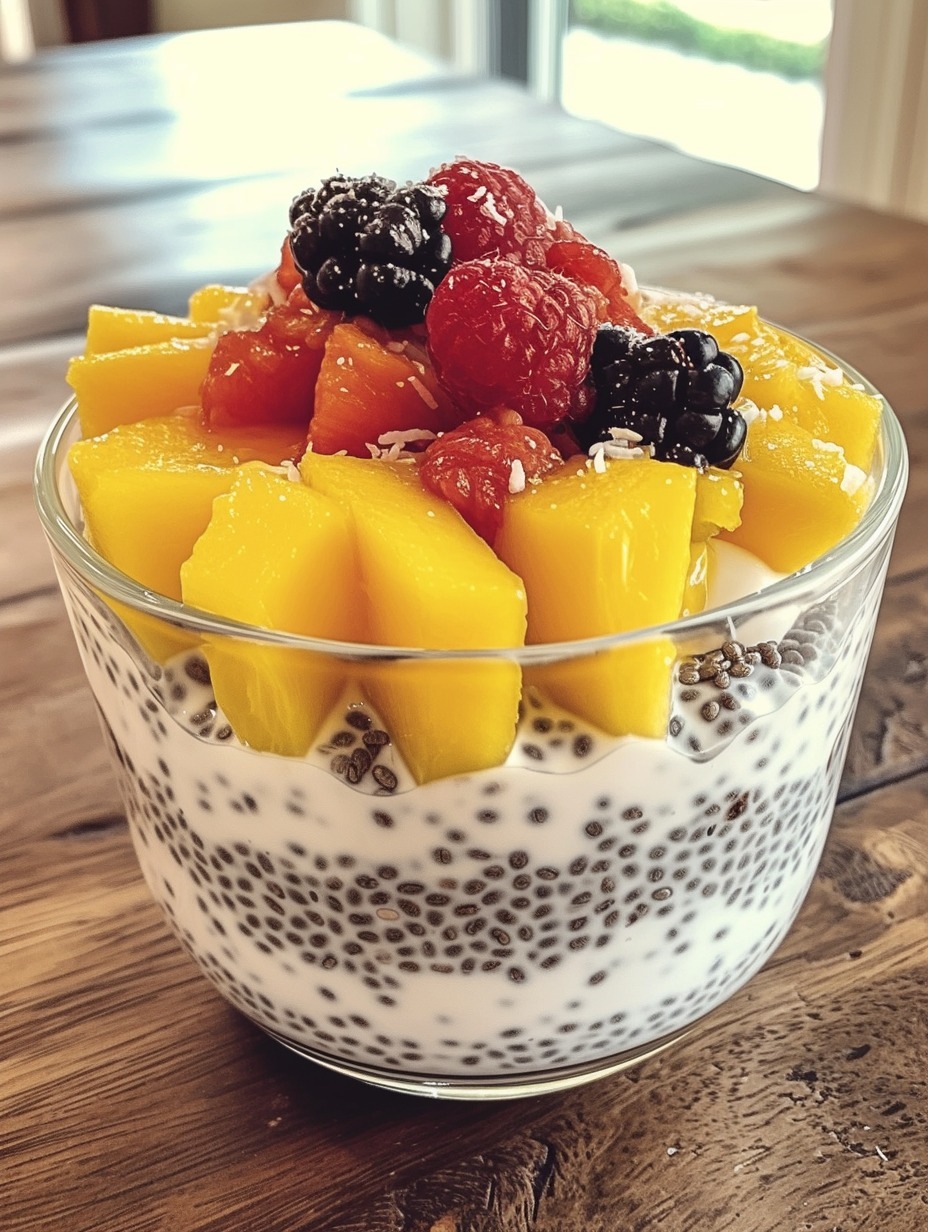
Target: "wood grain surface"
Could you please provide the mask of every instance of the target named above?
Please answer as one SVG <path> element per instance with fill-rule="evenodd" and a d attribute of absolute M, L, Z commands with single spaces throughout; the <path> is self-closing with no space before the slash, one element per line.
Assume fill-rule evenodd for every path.
<path fill-rule="evenodd" d="M 917 1232 L 928 1226 L 928 474 L 928 399 L 923 342 L 928 326 L 928 228 L 773 185 L 570 117 L 499 84 L 452 77 L 351 27 L 325 26 L 195 35 L 57 52 L 0 74 L 0 705 L 0 1227 L 5 1232 L 295 1232 Z M 409 177 L 460 151 L 520 166 L 548 200 L 648 280 L 760 303 L 766 314 L 838 351 L 876 382 L 899 411 L 909 442 L 913 471 L 829 844 L 810 897 L 784 946 L 753 981 L 670 1052 L 628 1073 L 564 1095 L 499 1104 L 451 1105 L 379 1093 L 300 1062 L 249 1025 L 213 993 L 175 943 L 143 886 L 68 624 L 31 504 L 30 468 L 37 440 L 63 395 L 66 358 L 80 349 L 85 308 L 93 299 L 177 311 L 194 285 L 213 279 L 246 280 L 275 261 L 291 193 L 336 166 Z M 306 111 L 304 80 L 293 73 L 311 49 L 325 68 L 326 123 Z M 228 90 L 229 72 L 247 70 L 241 90 Z"/>

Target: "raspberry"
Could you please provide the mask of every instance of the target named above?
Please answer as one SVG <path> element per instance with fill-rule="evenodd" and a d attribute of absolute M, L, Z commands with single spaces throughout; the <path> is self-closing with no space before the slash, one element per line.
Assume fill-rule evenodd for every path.
<path fill-rule="evenodd" d="M 545 252 L 546 266 L 584 286 L 594 287 L 602 293 L 606 301 L 606 311 L 602 321 L 631 327 L 649 335 L 653 332 L 637 314 L 628 299 L 620 266 L 605 250 L 593 244 L 567 224 L 559 221 L 557 232 Z"/>
<path fill-rule="evenodd" d="M 550 218 L 532 187 L 517 172 L 492 163 L 463 158 L 440 167 L 430 175 L 428 182 L 444 189 L 447 212 L 443 221 L 444 230 L 451 238 L 454 264 L 486 257 L 509 257 L 525 264 L 544 266 L 544 248 L 550 237 Z"/>
<path fill-rule="evenodd" d="M 327 337 L 341 315 L 322 311 L 310 304 L 301 288 L 297 287 L 291 293 L 286 303 L 270 308 L 258 330 L 232 330 L 218 339 L 200 394 L 205 420 L 210 427 L 217 428 L 246 425 L 292 424 L 306 426 L 312 414 L 314 389 Z"/>
<path fill-rule="evenodd" d="M 521 489 L 531 479 L 540 478 L 560 465 L 563 459 L 542 431 L 522 425 L 519 415 L 505 411 L 498 422 L 486 415 L 472 419 L 440 437 L 427 447 L 420 464 L 420 475 L 425 486 L 450 503 L 482 538 L 492 544 L 501 524 L 504 504 L 510 494 Z"/>
<path fill-rule="evenodd" d="M 504 406 L 516 410 L 529 425 L 547 427 L 570 415 L 581 420 L 592 402 L 592 387 L 585 383 L 598 322 L 595 299 L 575 283 L 547 269 L 532 269 L 501 259 L 468 262 L 454 268 L 436 290 L 427 314 L 428 347 L 439 381 L 462 412 L 475 416 Z"/>

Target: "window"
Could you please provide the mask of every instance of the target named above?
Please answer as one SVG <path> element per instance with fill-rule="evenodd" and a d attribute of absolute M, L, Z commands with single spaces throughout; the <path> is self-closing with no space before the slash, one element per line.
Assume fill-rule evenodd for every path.
<path fill-rule="evenodd" d="M 824 111 L 823 70 L 833 14 L 829 0 L 572 0 L 562 46 L 561 101 L 568 110 L 668 144 L 703 158 L 740 167 L 808 190 L 818 184 Z"/>

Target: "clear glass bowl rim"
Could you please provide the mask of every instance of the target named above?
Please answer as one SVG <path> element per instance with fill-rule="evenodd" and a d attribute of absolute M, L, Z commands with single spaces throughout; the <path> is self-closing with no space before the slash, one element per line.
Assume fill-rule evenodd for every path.
<path fill-rule="evenodd" d="M 62 407 L 43 438 L 36 460 L 34 479 L 36 503 L 45 534 L 70 569 L 87 584 L 114 600 L 180 629 L 354 660 L 504 660 L 527 666 L 578 658 L 663 637 L 683 641 L 695 632 L 728 620 L 735 622 L 780 605 L 807 603 L 828 593 L 830 588 L 854 574 L 893 530 L 905 492 L 909 465 L 905 442 L 898 419 L 882 394 L 862 374 L 816 343 L 816 350 L 883 403 L 877 490 L 857 527 L 831 551 L 800 571 L 729 604 L 646 629 L 567 642 L 536 644 L 510 648 L 435 649 L 355 643 L 305 637 L 249 625 L 202 611 L 144 588 L 102 558 L 73 524 L 63 502 L 57 479 L 61 451 L 77 415 L 77 400 L 71 397 Z"/>

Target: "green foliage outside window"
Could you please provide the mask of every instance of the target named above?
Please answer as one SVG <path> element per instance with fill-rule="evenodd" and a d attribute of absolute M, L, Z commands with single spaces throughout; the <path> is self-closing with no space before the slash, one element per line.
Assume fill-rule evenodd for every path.
<path fill-rule="evenodd" d="M 720 61 L 731 62 L 753 70 L 767 71 L 792 79 L 816 79 L 820 77 L 826 54 L 827 40 L 808 45 L 789 42 L 751 31 L 723 29 L 695 18 L 668 3 L 644 4 L 634 0 L 570 0 L 570 24 L 589 27 L 605 33 L 663 45 L 682 52 Z"/>

